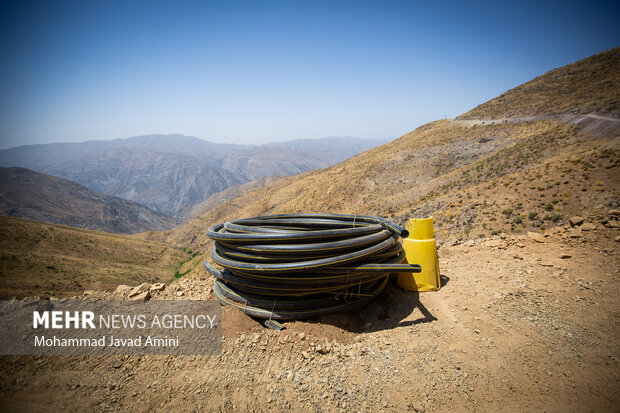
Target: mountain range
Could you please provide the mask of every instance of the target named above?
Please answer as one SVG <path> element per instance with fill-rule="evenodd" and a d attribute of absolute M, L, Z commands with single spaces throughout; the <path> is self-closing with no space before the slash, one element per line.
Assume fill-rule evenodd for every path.
<path fill-rule="evenodd" d="M 210 196 L 229 187 L 273 175 L 286 176 L 329 166 L 380 144 L 385 141 L 344 138 L 307 139 L 261 145 L 239 145 L 212 143 L 198 138 L 181 135 L 148 135 L 108 141 L 89 141 L 81 143 L 64 143 L 21 146 L 0 151 L 0 166 L 25 168 L 77 182 L 92 190 L 139 203 L 161 214 L 183 220 L 193 206 L 205 200 Z"/>

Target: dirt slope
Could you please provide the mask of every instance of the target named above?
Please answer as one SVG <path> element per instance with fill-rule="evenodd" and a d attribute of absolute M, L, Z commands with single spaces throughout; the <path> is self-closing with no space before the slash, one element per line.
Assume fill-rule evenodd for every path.
<path fill-rule="evenodd" d="M 171 246 L 142 240 L 123 235 L 112 234 L 4 216 L 0 216 L 0 298 L 7 299 L 16 296 L 21 298 L 25 296 L 65 296 L 81 293 L 85 290 L 112 290 L 119 284 L 138 284 L 142 282 L 172 281 L 180 262 L 187 260 L 187 253 Z"/>
<path fill-rule="evenodd" d="M 620 114 L 620 96 L 618 92 L 620 85 L 620 46 L 551 71 L 519 86 L 518 86 L 458 117 L 460 119 L 492 119 L 524 116 L 575 113 L 585 114 L 597 111 L 616 114 Z"/>
<path fill-rule="evenodd" d="M 283 332 L 268 330 L 235 310 L 224 308 L 224 353 L 209 357 L 6 357 L 1 360 L 5 374 L 0 381 L 2 407 L 32 411 L 53 409 L 62 406 L 69 411 L 222 411 L 509 411 L 617 411 L 620 362 L 618 320 L 618 268 L 620 263 L 613 238 L 617 233 L 590 217 L 599 227 L 577 239 L 552 234 L 541 244 L 521 235 L 488 238 L 442 246 L 440 250 L 440 266 L 445 285 L 438 293 L 406 293 L 393 285 L 382 297 L 358 312 L 341 314 L 316 320 L 291 322 Z M 210 280 L 185 277 L 154 298 L 159 299 L 177 298 L 180 291 L 185 299 L 208 299 Z"/>

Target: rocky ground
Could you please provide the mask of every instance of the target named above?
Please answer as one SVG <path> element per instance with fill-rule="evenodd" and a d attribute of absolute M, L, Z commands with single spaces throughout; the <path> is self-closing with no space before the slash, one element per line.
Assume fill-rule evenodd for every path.
<path fill-rule="evenodd" d="M 269 330 L 232 308 L 224 308 L 224 342 L 222 355 L 206 356 L 1 357 L 0 397 L 3 410 L 134 411 L 270 411 L 500 411 L 618 411 L 620 378 L 619 281 L 617 210 L 587 216 L 541 234 L 507 235 L 446 242 L 439 249 L 443 287 L 437 292 L 420 293 L 404 292 L 393 283 L 381 297 L 357 312 L 333 315 L 316 320 L 288 322 L 283 332 Z M 161 286 L 136 288 L 131 299 L 145 293 L 153 299 L 210 299 L 213 280 L 206 275 L 183 278 L 161 290 Z M 117 293 L 89 291 L 85 298 L 127 298 L 132 288 L 120 287 Z"/>

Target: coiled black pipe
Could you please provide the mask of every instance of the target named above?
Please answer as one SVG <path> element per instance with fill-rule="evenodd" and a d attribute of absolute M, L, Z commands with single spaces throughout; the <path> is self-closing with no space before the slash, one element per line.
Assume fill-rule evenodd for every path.
<path fill-rule="evenodd" d="M 413 264 L 402 264 L 405 255 L 397 238 L 409 236 L 405 229 L 385 219 L 371 216 L 332 214 L 284 214 L 241 219 L 215 225 L 207 231 L 207 235 L 216 242 L 211 254 L 213 261 L 224 268 L 220 271 L 205 261 L 204 266 L 216 279 L 214 290 L 215 296 L 222 305 L 231 305 L 254 317 L 272 320 L 285 320 L 305 318 L 357 308 L 370 301 L 386 287 L 391 272 L 421 272 L 421 266 Z"/>

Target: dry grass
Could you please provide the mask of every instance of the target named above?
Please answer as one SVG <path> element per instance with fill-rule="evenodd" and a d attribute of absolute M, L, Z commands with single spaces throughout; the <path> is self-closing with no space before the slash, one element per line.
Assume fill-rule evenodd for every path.
<path fill-rule="evenodd" d="M 118 235 L 26 220 L 12 217 L 0 216 L 0 236 L 2 240 L 0 266 L 0 297 L 9 298 L 13 296 L 40 295 L 60 296 L 82 292 L 88 289 L 113 289 L 119 284 L 137 284 L 141 282 L 169 281 L 173 279 L 180 262 L 184 261 L 188 254 L 180 249 L 158 243 L 137 239 L 130 236 Z"/>
<path fill-rule="evenodd" d="M 556 114 L 601 112 L 606 113 L 620 113 L 620 46 L 554 70 L 516 87 L 460 116 L 459 119 L 494 119 L 511 117 Z"/>

